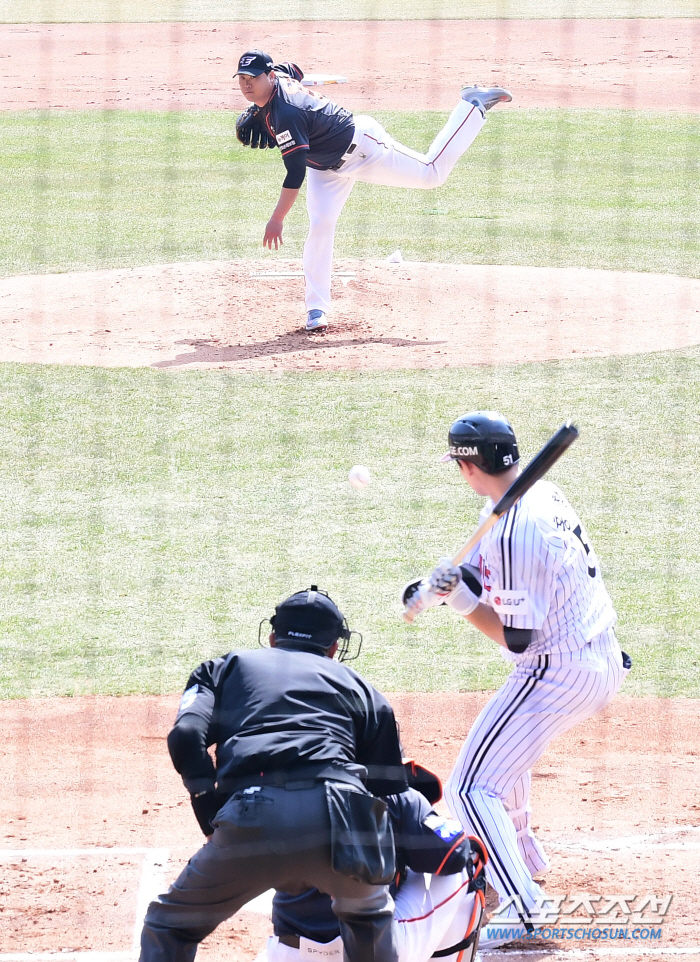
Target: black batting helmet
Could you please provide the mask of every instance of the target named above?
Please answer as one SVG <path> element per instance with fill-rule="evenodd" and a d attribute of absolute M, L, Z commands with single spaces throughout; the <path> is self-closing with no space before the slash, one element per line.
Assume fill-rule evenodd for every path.
<path fill-rule="evenodd" d="M 464 415 L 451 425 L 448 436 L 449 451 L 442 457 L 441 461 L 459 460 L 471 462 L 488 474 L 498 474 L 518 463 L 520 458 L 514 431 L 507 419 L 498 413 L 491 411 L 475 411 Z"/>
<path fill-rule="evenodd" d="M 354 660 L 359 654 L 363 637 L 357 632 L 351 632 L 345 617 L 325 591 L 312 584 L 309 589 L 293 594 L 278 605 L 273 616 L 269 620 L 275 634 L 277 647 L 297 647 L 304 650 L 313 649 L 324 652 L 331 648 L 335 642 L 339 640 L 338 657 L 340 661 Z M 357 649 L 351 656 L 349 652 L 350 640 L 353 634 L 357 636 Z"/>

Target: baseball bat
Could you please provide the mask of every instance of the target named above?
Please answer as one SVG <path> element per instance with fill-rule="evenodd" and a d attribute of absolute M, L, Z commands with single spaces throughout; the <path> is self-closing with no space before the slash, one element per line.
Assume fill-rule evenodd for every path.
<path fill-rule="evenodd" d="M 510 486 L 489 515 L 477 528 L 468 540 L 452 559 L 452 564 L 457 567 L 469 552 L 496 523 L 537 481 L 541 479 L 578 437 L 580 433 L 571 420 L 567 420 L 544 445 Z M 410 624 L 414 621 L 414 615 L 406 608 L 403 613 L 403 620 Z"/>

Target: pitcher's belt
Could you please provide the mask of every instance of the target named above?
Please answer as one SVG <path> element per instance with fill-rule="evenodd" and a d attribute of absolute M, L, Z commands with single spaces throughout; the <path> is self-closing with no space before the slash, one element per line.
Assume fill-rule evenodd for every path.
<path fill-rule="evenodd" d="M 336 171 L 340 169 L 346 162 L 350 155 L 354 152 L 357 147 L 357 143 L 352 142 L 345 153 L 341 158 L 337 164 L 329 168 L 331 170 Z"/>

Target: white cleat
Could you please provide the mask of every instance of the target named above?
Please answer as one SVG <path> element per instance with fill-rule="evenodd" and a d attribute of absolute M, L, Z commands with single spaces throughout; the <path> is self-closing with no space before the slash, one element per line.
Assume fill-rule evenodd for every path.
<path fill-rule="evenodd" d="M 511 102 L 513 98 L 511 93 L 507 90 L 503 88 L 497 87 L 488 88 L 479 86 L 467 86 L 461 89 L 461 98 L 466 101 L 480 107 L 483 111 L 487 111 L 497 104 Z"/>
<path fill-rule="evenodd" d="M 308 311 L 305 330 L 308 332 L 324 331 L 328 326 L 328 321 L 324 312 L 318 309 L 313 309 Z"/>

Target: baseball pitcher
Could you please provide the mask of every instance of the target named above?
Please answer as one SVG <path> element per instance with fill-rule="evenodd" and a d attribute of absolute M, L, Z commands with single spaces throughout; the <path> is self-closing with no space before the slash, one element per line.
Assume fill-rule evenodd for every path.
<path fill-rule="evenodd" d="M 357 116 L 300 84 L 304 74 L 296 64 L 275 65 L 271 57 L 258 49 L 242 54 L 236 74 L 242 94 L 252 105 L 239 118 L 236 129 L 240 141 L 252 147 L 280 147 L 286 171 L 279 200 L 266 226 L 262 244 L 272 250 L 282 245 L 283 222 L 296 200 L 308 169 L 307 204 L 310 224 L 302 258 L 306 289 L 307 331 L 324 331 L 330 306 L 332 260 L 336 223 L 356 180 L 385 186 L 428 189 L 443 185 L 457 161 L 477 137 L 485 121 L 485 112 L 499 102 L 510 102 L 513 96 L 504 88 L 465 87 L 444 128 L 438 133 L 426 154 L 419 154 L 397 142 L 370 116 Z"/>

